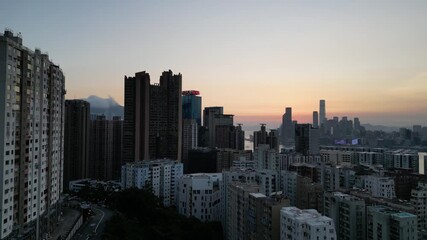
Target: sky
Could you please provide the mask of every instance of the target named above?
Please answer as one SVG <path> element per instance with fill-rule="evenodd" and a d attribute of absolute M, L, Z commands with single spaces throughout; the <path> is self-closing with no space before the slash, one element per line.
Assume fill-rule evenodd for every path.
<path fill-rule="evenodd" d="M 60 65 L 66 77 L 67 99 L 85 98 L 91 95 L 106 97 L 111 96 L 123 105 L 124 75 L 132 76 L 135 72 L 146 71 L 150 74 L 152 83 L 157 82 L 162 72 L 170 69 L 175 73 L 181 73 L 183 77 L 183 90 L 195 89 L 200 91 L 204 106 L 224 106 L 224 113 L 235 115 L 235 121 L 250 125 L 266 123 L 273 127 L 278 126 L 285 107 L 292 107 L 295 121 L 311 122 L 312 111 L 319 111 L 319 99 L 326 99 L 327 117 L 339 116 L 360 117 L 362 123 L 379 124 L 393 126 L 427 125 L 427 1 L 422 0 L 392 1 L 379 0 L 353 1 L 344 0 L 328 1 L 199 1 L 73 0 L 39 1 L 0 0 L 0 27 L 12 29 L 16 33 L 21 32 L 25 46 L 32 48 L 36 47 L 48 52 L 52 61 Z"/>

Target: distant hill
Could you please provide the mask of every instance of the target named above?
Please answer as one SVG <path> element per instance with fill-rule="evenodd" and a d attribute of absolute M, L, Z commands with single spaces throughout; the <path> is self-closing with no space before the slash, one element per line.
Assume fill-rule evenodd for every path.
<path fill-rule="evenodd" d="M 108 118 L 112 118 L 114 116 L 121 116 L 123 119 L 124 113 L 124 107 L 117 103 L 112 97 L 104 98 L 99 97 L 94 95 L 92 95 L 85 99 L 82 99 L 90 102 L 90 111 L 92 115 L 104 115 Z"/>
<path fill-rule="evenodd" d="M 375 131 L 381 131 L 388 132 L 399 131 L 399 127 L 387 126 L 379 125 L 363 124 L 362 123 L 363 128 L 364 126 L 366 130 Z"/>

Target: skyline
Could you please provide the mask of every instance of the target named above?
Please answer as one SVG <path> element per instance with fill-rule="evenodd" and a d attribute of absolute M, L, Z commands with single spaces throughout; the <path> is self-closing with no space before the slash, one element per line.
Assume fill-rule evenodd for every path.
<path fill-rule="evenodd" d="M 362 123 L 380 124 L 390 126 L 409 126 L 413 124 L 427 125 L 427 46 L 427 29 L 423 26 L 427 19 L 424 13 L 427 8 L 427 3 L 422 1 L 358 2 L 327 1 L 320 3 L 312 1 L 294 2 L 270 2 L 240 1 L 226 2 L 188 1 L 144 2 L 134 1 L 118 2 L 110 1 L 42 2 L 47 4 L 34 3 L 29 1 L 1 1 L 0 6 L 0 23 L 17 33 L 21 32 L 24 38 L 24 44 L 32 48 L 48 49 L 52 60 L 59 63 L 66 77 L 67 99 L 86 98 L 91 95 L 103 97 L 111 96 L 123 105 L 124 74 L 145 71 L 151 74 L 151 81 L 157 82 L 162 72 L 169 69 L 183 75 L 183 90 L 195 89 L 200 91 L 203 99 L 203 106 L 224 106 L 224 113 L 236 115 L 236 122 L 252 125 L 262 122 L 272 124 L 279 123 L 286 107 L 292 107 L 294 118 L 300 122 L 311 122 L 312 111 L 319 111 L 319 99 L 326 99 L 327 117 L 340 116 L 359 117 Z"/>

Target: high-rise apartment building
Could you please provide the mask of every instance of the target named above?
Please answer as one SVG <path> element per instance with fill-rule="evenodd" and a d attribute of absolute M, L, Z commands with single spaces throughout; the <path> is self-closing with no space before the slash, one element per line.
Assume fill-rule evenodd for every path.
<path fill-rule="evenodd" d="M 297 175 L 296 194 L 296 207 L 303 209 L 315 209 L 319 212 L 323 213 L 324 209 L 324 191 L 323 186 L 319 183 L 313 182 L 310 178 Z"/>
<path fill-rule="evenodd" d="M 90 167 L 89 176 L 95 179 L 104 181 L 118 179 L 120 175 L 119 174 L 121 170 L 121 162 L 122 122 L 120 117 L 113 117 L 113 120 L 108 120 L 103 114 L 98 116 L 92 116 L 90 131 Z"/>
<path fill-rule="evenodd" d="M 148 73 L 144 72 L 137 72 L 134 77 L 125 77 L 125 106 L 123 134 L 123 161 L 128 162 L 151 159 L 166 158 L 181 160 L 182 142 L 182 74 L 174 75 L 170 70 L 162 73 L 159 84 L 150 85 L 150 78 Z"/>
<path fill-rule="evenodd" d="M 48 55 L 37 49 L 33 51 L 23 46 L 21 35 L 15 35 L 7 29 L 0 37 L 0 157 L 0 193 L 1 210 L 0 215 L 0 239 L 10 237 L 16 233 L 27 239 L 32 236 L 39 236 L 51 230 L 51 222 L 59 216 L 59 212 L 57 208 L 60 196 L 63 190 L 64 127 L 65 78 L 60 67 L 51 62 Z"/>
<path fill-rule="evenodd" d="M 246 223 L 249 212 L 249 202 L 248 200 L 251 193 L 259 193 L 259 186 L 254 182 L 249 183 L 239 182 L 235 182 L 231 182 L 227 184 L 226 195 L 226 218 L 225 227 L 227 239 L 246 239 L 246 234 L 248 226 Z"/>
<path fill-rule="evenodd" d="M 121 167 L 123 164 L 123 158 L 122 160 L 123 152 L 123 119 L 119 116 L 113 116 L 111 121 L 112 127 L 112 140 L 113 138 L 112 145 L 113 152 L 112 157 L 113 161 L 112 170 L 112 179 L 116 180 L 120 179 L 121 173 Z"/>
<path fill-rule="evenodd" d="M 320 127 L 324 128 L 323 127 L 323 124 L 325 124 L 327 119 L 326 116 L 326 105 L 325 100 L 320 100 L 319 107 L 319 121 Z"/>
<path fill-rule="evenodd" d="M 64 148 L 65 149 L 64 156 L 64 176 L 63 185 L 65 189 L 68 189 L 68 185 L 70 181 L 81 179 L 89 177 L 89 146 L 90 112 L 90 106 L 89 102 L 82 100 L 65 100 L 65 125 Z"/>
<path fill-rule="evenodd" d="M 346 194 L 339 192 L 325 192 L 325 215 L 333 219 L 334 221 L 338 239 L 343 240 L 366 240 L 365 228 L 366 230 L 365 205 L 365 201 L 357 197 Z"/>
<path fill-rule="evenodd" d="M 319 130 L 318 128 L 314 128 L 309 124 L 297 124 L 295 128 L 295 151 L 304 155 L 310 155 L 319 154 L 320 149 L 319 140 Z"/>
<path fill-rule="evenodd" d="M 281 208 L 289 206 L 289 199 L 285 198 L 279 194 L 270 195 L 266 195 L 261 193 L 250 193 L 247 200 L 248 202 L 248 212 L 245 230 L 246 230 L 245 237 L 244 239 L 256 240 L 261 239 L 270 240 L 279 239 L 280 235 L 280 212 Z"/>
<path fill-rule="evenodd" d="M 377 240 L 398 239 L 418 239 L 417 228 L 417 216 L 406 212 L 401 212 L 385 206 L 378 205 L 376 206 L 371 206 L 367 207 L 367 239 Z"/>

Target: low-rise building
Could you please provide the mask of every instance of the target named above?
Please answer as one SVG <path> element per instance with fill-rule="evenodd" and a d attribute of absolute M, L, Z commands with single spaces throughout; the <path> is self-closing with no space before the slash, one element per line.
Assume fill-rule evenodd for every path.
<path fill-rule="evenodd" d="M 143 188 L 151 189 L 154 195 L 161 198 L 162 198 L 164 206 L 169 206 L 175 204 L 176 188 L 177 181 L 183 174 L 183 164 L 173 160 L 166 159 L 143 161 L 128 163 L 122 167 L 122 187 L 126 189 L 134 187 L 142 189 Z"/>

